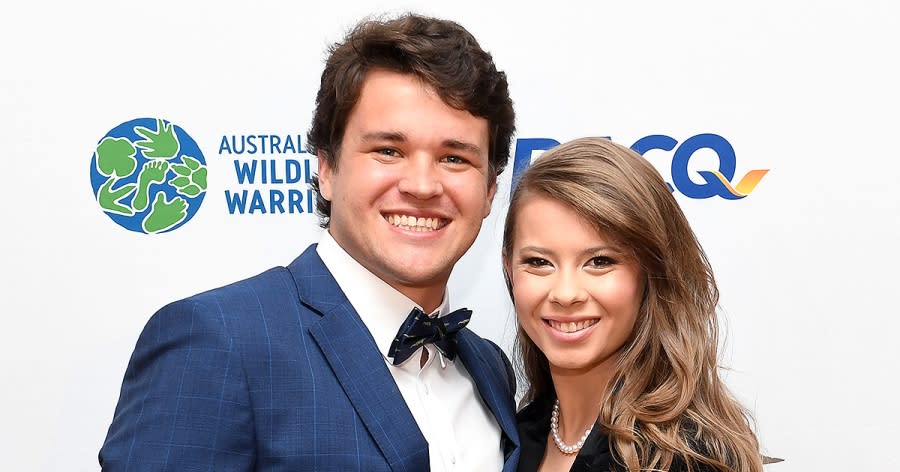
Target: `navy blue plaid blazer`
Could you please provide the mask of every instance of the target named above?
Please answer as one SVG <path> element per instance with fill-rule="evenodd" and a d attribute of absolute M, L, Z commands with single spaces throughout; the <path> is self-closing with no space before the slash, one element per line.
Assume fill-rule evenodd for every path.
<path fill-rule="evenodd" d="M 274 268 L 252 278 L 167 305 L 152 317 L 141 334 L 126 371 L 114 418 L 98 457 L 103 471 L 402 471 L 419 472 L 429 470 L 428 446 L 370 334 L 312 246 L 287 267 Z M 515 380 L 507 358 L 497 346 L 466 329 L 460 333 L 459 356 L 501 428 L 505 463 L 503 471 L 514 472 L 520 454 L 514 407 Z"/>

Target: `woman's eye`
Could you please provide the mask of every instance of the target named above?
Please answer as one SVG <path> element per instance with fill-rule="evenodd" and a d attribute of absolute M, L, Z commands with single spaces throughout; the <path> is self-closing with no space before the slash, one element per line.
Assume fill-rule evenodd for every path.
<path fill-rule="evenodd" d="M 384 148 L 382 149 L 378 149 L 375 151 L 379 154 L 393 157 L 398 155 L 398 153 L 395 149 L 389 148 Z"/>
<path fill-rule="evenodd" d="M 607 267 L 616 264 L 614 260 L 608 257 L 604 256 L 598 256 L 590 259 L 588 263 L 590 266 L 600 268 Z"/>
<path fill-rule="evenodd" d="M 531 267 L 543 267 L 550 266 L 550 262 L 545 259 L 541 258 L 533 257 L 525 258 L 523 261 L 524 264 Z"/>

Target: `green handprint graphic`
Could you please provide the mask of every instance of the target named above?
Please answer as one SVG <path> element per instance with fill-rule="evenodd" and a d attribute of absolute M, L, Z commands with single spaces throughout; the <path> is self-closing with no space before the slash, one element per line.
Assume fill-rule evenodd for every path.
<path fill-rule="evenodd" d="M 207 169 L 197 159 L 184 155 L 182 158 L 182 164 L 172 164 L 171 169 L 178 175 L 170 180 L 169 184 L 173 185 L 178 193 L 190 197 L 194 197 L 206 190 L 207 184 Z"/>
<path fill-rule="evenodd" d="M 180 145 L 175 133 L 172 123 L 165 124 L 162 119 L 156 118 L 157 130 L 153 131 L 148 128 L 141 126 L 135 126 L 134 131 L 145 139 L 135 142 L 144 152 L 144 156 L 151 159 L 159 158 L 162 159 L 171 159 L 178 153 Z"/>
<path fill-rule="evenodd" d="M 150 214 L 143 220 L 142 227 L 145 232 L 150 234 L 160 232 L 170 228 L 174 226 L 185 219 L 188 206 L 187 202 L 180 197 L 175 197 L 171 201 L 167 201 L 163 192 L 158 192 L 155 197 Z"/>

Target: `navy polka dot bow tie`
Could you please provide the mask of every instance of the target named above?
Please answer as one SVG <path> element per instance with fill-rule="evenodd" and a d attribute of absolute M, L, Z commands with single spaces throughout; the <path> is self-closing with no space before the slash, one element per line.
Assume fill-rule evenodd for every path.
<path fill-rule="evenodd" d="M 418 308 L 414 308 L 401 326 L 388 352 L 388 357 L 393 357 L 393 364 L 397 365 L 403 362 L 408 358 L 420 347 L 428 343 L 433 343 L 443 356 L 451 360 L 456 356 L 458 341 L 455 334 L 467 325 L 473 311 L 463 308 L 439 318 L 431 318 Z"/>

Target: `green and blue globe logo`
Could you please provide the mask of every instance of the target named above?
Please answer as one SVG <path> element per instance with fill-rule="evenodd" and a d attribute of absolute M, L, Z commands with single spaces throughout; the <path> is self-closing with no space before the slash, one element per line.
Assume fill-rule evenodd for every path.
<path fill-rule="evenodd" d="M 102 210 L 115 222 L 128 230 L 149 234 L 162 233 L 174 230 L 183 225 L 195 215 L 203 201 L 207 188 L 207 169 L 205 159 L 195 141 L 179 126 L 158 118 L 139 118 L 121 124 L 112 129 L 99 141 L 91 161 L 90 178 L 95 197 Z"/>

